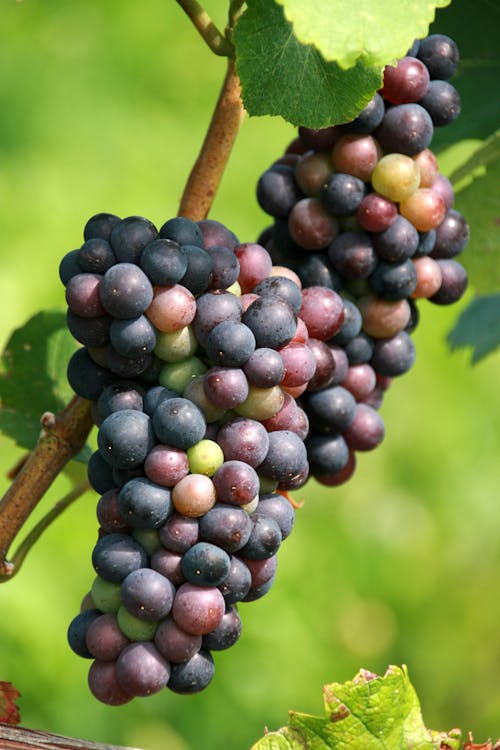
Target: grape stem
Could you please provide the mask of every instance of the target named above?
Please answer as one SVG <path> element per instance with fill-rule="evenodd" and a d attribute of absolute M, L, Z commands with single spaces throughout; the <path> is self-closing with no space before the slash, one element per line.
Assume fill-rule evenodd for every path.
<path fill-rule="evenodd" d="M 179 208 L 179 215 L 197 222 L 207 217 L 214 199 L 245 113 L 241 99 L 239 78 L 236 73 L 234 60 L 229 57 L 226 76 L 202 147 L 188 179 Z"/>
<path fill-rule="evenodd" d="M 49 487 L 71 458 L 77 455 L 84 445 L 92 425 L 90 413 L 90 402 L 75 395 L 72 400 L 59 414 L 45 413 L 40 420 L 42 428 L 37 445 L 26 460 L 9 488 L 0 502 L 0 575 L 9 578 L 12 574 L 12 564 L 7 561 L 7 554 L 17 534 Z"/>
<path fill-rule="evenodd" d="M 190 19 L 197 30 L 211 50 L 217 55 L 229 57 L 233 56 L 233 46 L 223 34 L 218 29 L 213 22 L 208 14 L 197 0 L 177 0 L 178 5 L 183 9 Z"/>

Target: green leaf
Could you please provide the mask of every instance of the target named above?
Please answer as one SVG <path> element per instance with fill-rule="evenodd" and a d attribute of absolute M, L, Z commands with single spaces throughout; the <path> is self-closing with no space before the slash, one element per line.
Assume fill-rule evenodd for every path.
<path fill-rule="evenodd" d="M 22 327 L 14 331 L 5 348 L 0 363 L 0 428 L 3 433 L 15 440 L 21 448 L 31 449 L 37 441 L 40 430 L 40 417 L 45 411 L 58 412 L 67 404 L 74 395 L 66 379 L 66 372 L 68 360 L 77 347 L 67 329 L 64 313 L 59 311 L 42 311 L 34 316 Z"/>
<path fill-rule="evenodd" d="M 456 750 L 460 747 L 461 733 L 457 730 L 447 733 L 432 732 L 425 728 L 418 699 L 414 689 L 409 680 L 406 668 L 390 666 L 382 678 L 362 669 L 351 682 L 327 684 L 323 690 L 326 717 L 318 717 L 294 712 L 290 712 L 288 725 L 277 731 L 269 733 L 253 746 L 252 750 L 351 750 L 358 747 L 367 750 L 436 750 L 446 745 L 451 750 Z"/>
<path fill-rule="evenodd" d="M 365 65 L 384 66 L 404 56 L 416 38 L 421 38 L 427 34 L 429 25 L 434 19 L 436 7 L 448 6 L 451 0 L 401 0 L 394 2 L 382 0 L 316 0 L 312 3 L 307 0 L 277 0 L 284 8 L 286 18 L 293 26 L 294 34 L 301 43 L 314 45 L 326 60 L 337 62 L 345 70 L 362 60 Z"/>
<path fill-rule="evenodd" d="M 471 226 L 471 238 L 469 244 L 460 260 L 468 271 L 470 282 L 477 293 L 486 293 L 498 291 L 500 287 L 500 206 L 498 200 L 498 187 L 500 179 L 500 159 L 489 163 L 483 176 L 478 177 L 455 196 L 454 207 L 464 215 Z"/>
<path fill-rule="evenodd" d="M 468 159 L 458 166 L 450 175 L 450 179 L 453 184 L 456 191 L 464 187 L 463 181 L 471 182 L 474 177 L 484 175 L 486 166 L 500 159 L 500 130 L 495 133 L 477 148 Z"/>
<path fill-rule="evenodd" d="M 440 150 L 443 146 L 466 138 L 470 139 L 475 138 L 482 140 L 490 136 L 498 127 L 500 120 L 500 98 L 498 94 L 498 82 L 500 75 L 499 33 L 500 21 L 500 4 L 489 0 L 453 0 L 450 7 L 438 14 L 436 22 L 431 26 L 430 33 L 445 33 L 456 41 L 460 52 L 460 62 L 458 70 L 451 82 L 458 90 L 462 101 L 462 113 L 452 125 L 436 129 L 432 147 L 434 151 Z"/>
<path fill-rule="evenodd" d="M 451 349 L 464 348 L 471 348 L 471 363 L 475 364 L 483 358 L 497 349 L 500 345 L 500 294 L 477 296 L 461 313 L 453 329 L 448 335 L 447 340 Z"/>
<path fill-rule="evenodd" d="M 237 68 L 242 84 L 242 95 L 245 107 L 250 115 L 279 115 L 293 124 L 319 128 L 351 120 L 360 112 L 381 85 L 382 76 L 380 67 L 367 67 L 360 62 L 345 72 L 335 62 L 327 62 L 314 46 L 301 44 L 295 36 L 290 23 L 286 21 L 282 8 L 273 0 L 249 0 L 247 9 L 238 22 L 234 37 L 237 55 Z"/>

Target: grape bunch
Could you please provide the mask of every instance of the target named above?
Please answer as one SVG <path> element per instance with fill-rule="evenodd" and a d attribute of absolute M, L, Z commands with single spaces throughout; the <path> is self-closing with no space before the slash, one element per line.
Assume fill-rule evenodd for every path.
<path fill-rule="evenodd" d="M 414 43 L 404 58 L 384 69 L 383 86 L 354 121 L 318 130 L 302 127 L 283 155 L 262 174 L 257 185 L 257 198 L 261 208 L 275 220 L 258 239 L 269 251 L 274 261 L 296 271 L 303 285 L 303 298 L 316 296 L 318 288 L 333 290 L 343 298 L 344 320 L 338 332 L 321 344 L 322 358 L 336 360 L 330 378 L 305 393 L 299 400 L 312 425 L 306 442 L 311 476 L 332 487 L 347 481 L 356 468 L 356 452 L 374 449 L 384 438 L 384 424 L 377 410 L 392 379 L 407 372 L 415 361 L 415 349 L 411 336 L 419 320 L 418 300 L 427 299 L 436 305 L 448 305 L 460 299 L 467 287 L 467 272 L 456 259 L 469 241 L 467 220 L 453 207 L 454 194 L 449 180 L 440 173 L 436 157 L 429 148 L 435 129 L 451 124 L 460 113 L 460 97 L 449 80 L 458 66 L 459 52 L 453 39 L 436 33 Z"/>
<path fill-rule="evenodd" d="M 66 288 L 68 329 L 82 345 L 68 362 L 68 380 L 77 394 L 90 401 L 99 444 L 88 465 L 89 482 L 100 496 L 96 510 L 100 533 L 91 557 L 96 577 L 68 631 L 69 644 L 78 655 L 91 659 L 89 686 L 96 698 L 113 706 L 167 688 L 178 693 L 195 693 L 206 687 L 214 674 L 212 652 L 229 648 L 238 640 L 242 626 L 237 603 L 254 601 L 269 591 L 276 573 L 276 552 L 293 527 L 294 509 L 285 492 L 306 482 L 309 470 L 305 444 L 310 422 L 294 396 L 304 392 L 317 371 L 315 351 L 307 345 L 308 327 L 322 325 L 325 339 L 341 327 L 344 313 L 341 297 L 327 288 L 318 291 L 328 301 L 321 319 L 302 295 L 300 279 L 288 269 L 274 266 L 267 250 L 256 243 L 241 243 L 223 224 L 210 220 L 195 222 L 179 217 L 167 221 L 158 231 L 148 219 L 136 216 L 124 218 L 100 213 L 86 222 L 83 246 L 66 254 L 60 263 L 60 276 Z"/>

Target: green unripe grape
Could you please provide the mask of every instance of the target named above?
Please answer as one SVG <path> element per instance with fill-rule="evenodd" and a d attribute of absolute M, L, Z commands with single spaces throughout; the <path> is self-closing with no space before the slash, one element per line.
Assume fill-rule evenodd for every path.
<path fill-rule="evenodd" d="M 105 613 L 113 613 L 117 611 L 121 604 L 120 584 L 113 583 L 105 580 L 98 575 L 94 581 L 91 588 L 91 594 L 95 607 Z"/>
<path fill-rule="evenodd" d="M 124 606 L 120 606 L 117 612 L 117 619 L 120 629 L 127 638 L 132 641 L 145 641 L 152 640 L 155 634 L 159 622 L 150 622 L 140 619 L 129 613 Z"/>
<path fill-rule="evenodd" d="M 249 514 L 253 513 L 257 508 L 258 506 L 260 494 L 260 493 L 264 494 L 262 490 L 248 503 L 239 506 Z M 276 485 L 277 487 L 277 483 L 273 483 Z"/>
<path fill-rule="evenodd" d="M 371 176 L 372 186 L 377 192 L 395 202 L 403 201 L 410 197 L 418 188 L 420 183 L 420 168 L 417 162 L 410 157 L 399 153 L 391 153 L 381 158 L 378 162 Z"/>
<path fill-rule="evenodd" d="M 208 439 L 203 439 L 188 449 L 187 454 L 190 473 L 203 474 L 207 476 L 213 476 L 217 470 L 224 462 L 224 455 L 222 450 L 216 442 Z"/>
<path fill-rule="evenodd" d="M 226 412 L 224 408 L 217 406 L 210 401 L 206 395 L 204 389 L 204 378 L 201 376 L 196 376 L 188 382 L 183 392 L 183 397 L 189 399 L 200 408 L 204 415 L 207 422 L 216 422 L 222 419 Z"/>
<path fill-rule="evenodd" d="M 208 370 L 201 360 L 194 356 L 177 363 L 170 363 L 165 365 L 160 372 L 158 380 L 160 385 L 175 391 L 182 393 L 191 379 L 197 376 L 203 375 Z"/>
<path fill-rule="evenodd" d="M 198 342 L 191 326 L 186 326 L 180 330 L 169 333 L 158 331 L 157 336 L 157 341 L 154 352 L 159 358 L 169 363 L 177 363 L 191 357 L 196 353 L 198 346 Z"/>
<path fill-rule="evenodd" d="M 246 400 L 242 403 L 236 406 L 234 410 L 239 415 L 245 417 L 252 418 L 259 421 L 268 419 L 276 414 L 284 403 L 284 396 L 283 392 L 279 386 L 275 386 L 268 388 L 261 388 L 251 385 Z"/>
<path fill-rule="evenodd" d="M 260 494 L 270 494 L 275 492 L 278 486 L 278 482 L 269 478 L 259 475 L 259 490 Z"/>
<path fill-rule="evenodd" d="M 238 297 L 241 297 L 242 291 L 241 293 L 241 288 L 238 281 L 235 281 L 232 285 L 228 287 L 226 291 L 227 291 L 233 294 Z"/>
<path fill-rule="evenodd" d="M 132 535 L 141 545 L 151 557 L 153 553 L 160 548 L 161 544 L 159 537 L 159 533 L 157 529 L 134 529 Z"/>

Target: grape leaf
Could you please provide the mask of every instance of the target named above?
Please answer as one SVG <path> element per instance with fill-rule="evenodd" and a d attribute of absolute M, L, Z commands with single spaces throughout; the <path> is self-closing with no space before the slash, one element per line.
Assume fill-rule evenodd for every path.
<path fill-rule="evenodd" d="M 416 38 L 427 35 L 429 24 L 434 20 L 435 8 L 449 5 L 452 0 L 403 0 L 393 3 L 383 0 L 315 0 L 314 4 L 306 0 L 277 0 L 284 8 L 286 18 L 293 26 L 294 34 L 301 43 L 314 45 L 326 60 L 337 62 L 344 70 L 353 67 L 359 59 L 366 65 L 384 66 L 404 56 Z"/>
<path fill-rule="evenodd" d="M 19 692 L 10 682 L 0 681 L 0 722 L 14 725 L 20 723 L 20 717 L 19 710 L 15 702 L 20 696 Z"/>
<path fill-rule="evenodd" d="M 291 25 L 284 17 L 283 8 L 273 0 L 249 0 L 247 9 L 238 21 L 234 35 L 237 57 L 237 69 L 241 80 L 243 102 L 250 115 L 279 115 L 293 124 L 319 128 L 351 120 L 361 111 L 381 85 L 382 77 L 380 65 L 368 67 L 360 62 L 345 72 L 335 63 L 326 61 L 314 46 L 301 44 L 294 35 Z"/>
<path fill-rule="evenodd" d="M 31 449 L 37 441 L 40 430 L 40 417 L 45 411 L 58 412 L 65 406 L 74 395 L 66 379 L 67 362 L 77 346 L 67 330 L 64 313 L 57 311 L 42 311 L 35 315 L 24 325 L 14 331 L 3 352 L 0 364 L 0 428 L 3 433 L 15 440 L 20 447 Z"/>
<path fill-rule="evenodd" d="M 500 346 L 500 294 L 477 296 L 461 313 L 453 328 L 446 338 L 451 349 L 464 348 L 471 348 L 471 363 L 475 364 Z"/>
<path fill-rule="evenodd" d="M 461 164 L 451 173 L 450 179 L 456 190 L 460 190 L 463 186 L 462 181 L 467 180 L 468 185 L 476 175 L 484 175 L 485 169 L 488 165 L 500 159 L 500 129 L 479 146 L 466 161 Z"/>
<path fill-rule="evenodd" d="M 454 205 L 467 219 L 471 227 L 471 237 L 469 245 L 460 260 L 467 269 L 471 284 L 477 293 L 488 293 L 497 291 L 500 287 L 500 206 L 498 202 L 498 188 L 500 177 L 500 158 L 486 165 L 485 175 L 476 177 L 473 181 L 456 195 Z"/>
<path fill-rule="evenodd" d="M 382 678 L 362 669 L 351 681 L 326 685 L 323 690 L 325 718 L 290 711 L 288 725 L 275 732 L 270 732 L 254 745 L 252 750 L 348 750 L 352 748 L 362 748 L 366 750 L 405 750 L 410 747 L 416 750 L 437 750 L 445 746 L 452 750 L 458 750 L 461 742 L 461 732 L 455 729 L 448 733 L 433 732 L 425 728 L 418 699 L 405 667 L 390 666 Z"/>

